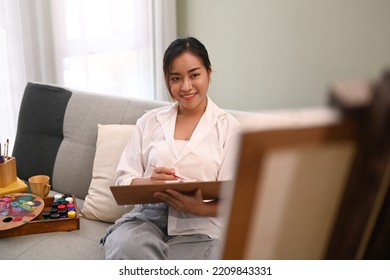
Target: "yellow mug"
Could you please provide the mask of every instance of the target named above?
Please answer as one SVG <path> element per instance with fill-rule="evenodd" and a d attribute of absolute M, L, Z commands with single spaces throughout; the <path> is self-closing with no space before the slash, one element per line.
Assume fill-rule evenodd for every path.
<path fill-rule="evenodd" d="M 50 177 L 45 175 L 37 175 L 29 178 L 29 182 L 31 193 L 39 196 L 42 197 L 42 198 L 47 196 L 49 192 L 51 187 L 50 184 Z"/>

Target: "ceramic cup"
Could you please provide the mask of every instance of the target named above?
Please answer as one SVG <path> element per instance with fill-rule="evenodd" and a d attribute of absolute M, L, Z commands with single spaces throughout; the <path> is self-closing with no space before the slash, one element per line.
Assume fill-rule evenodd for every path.
<path fill-rule="evenodd" d="M 50 177 L 45 175 L 37 175 L 29 178 L 29 182 L 31 193 L 39 196 L 42 197 L 42 198 L 47 196 L 50 190 Z"/>

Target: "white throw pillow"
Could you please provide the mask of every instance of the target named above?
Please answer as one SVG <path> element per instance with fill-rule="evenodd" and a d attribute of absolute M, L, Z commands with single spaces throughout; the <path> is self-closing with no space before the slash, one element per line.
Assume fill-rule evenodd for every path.
<path fill-rule="evenodd" d="M 81 215 L 89 219 L 113 223 L 125 213 L 133 209 L 131 206 L 118 206 L 111 192 L 110 188 L 115 182 L 115 173 L 122 151 L 132 136 L 135 126 L 136 125 L 122 125 L 114 124 L 104 125 L 98 124 L 98 134 L 96 146 L 96 150 L 93 167 L 93 171 L 91 183 L 81 211 Z"/>

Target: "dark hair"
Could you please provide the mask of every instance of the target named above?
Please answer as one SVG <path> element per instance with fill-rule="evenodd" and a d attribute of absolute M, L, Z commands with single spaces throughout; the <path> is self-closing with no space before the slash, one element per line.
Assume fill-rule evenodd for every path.
<path fill-rule="evenodd" d="M 187 37 L 185 38 L 179 38 L 175 40 L 169 45 L 164 54 L 163 61 L 163 70 L 166 84 L 169 91 L 170 91 L 169 86 L 169 71 L 172 63 L 174 59 L 180 55 L 185 52 L 189 52 L 199 57 L 202 61 L 207 71 L 211 70 L 211 63 L 209 59 L 208 53 L 204 45 L 200 41 L 193 37 Z"/>

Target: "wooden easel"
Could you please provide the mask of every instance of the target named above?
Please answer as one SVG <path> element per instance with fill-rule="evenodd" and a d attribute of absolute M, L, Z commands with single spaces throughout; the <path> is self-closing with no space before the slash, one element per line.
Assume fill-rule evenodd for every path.
<path fill-rule="evenodd" d="M 324 124 L 317 127 L 251 131 L 243 133 L 236 174 L 235 188 L 232 195 L 222 259 L 249 259 L 254 258 L 277 259 L 390 259 L 390 253 L 390 154 L 390 72 L 386 72 L 380 80 L 372 83 L 345 83 L 334 86 L 330 91 L 330 105 L 342 113 L 341 120 L 337 123 Z M 331 161 L 324 160 L 323 164 L 313 161 L 313 168 L 309 171 L 289 172 L 292 170 L 283 170 L 283 160 L 279 161 L 280 173 L 272 171 L 273 154 L 280 155 L 279 151 L 303 154 L 297 159 L 313 158 L 322 161 L 329 151 L 334 154 Z M 325 205 L 320 205 L 322 192 L 330 205 L 328 210 Z M 286 174 L 290 174 L 292 182 L 279 182 Z M 326 183 L 321 185 L 315 181 L 315 176 L 322 176 Z M 282 197 L 274 194 L 278 192 L 284 191 Z M 305 201 L 300 194 L 308 197 Z M 317 187 L 321 195 L 315 193 Z M 300 180 L 306 180 L 304 185 Z M 332 180 L 335 175 L 338 179 Z"/>

